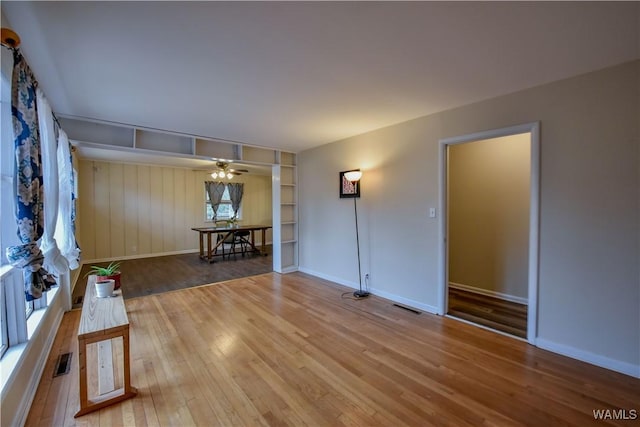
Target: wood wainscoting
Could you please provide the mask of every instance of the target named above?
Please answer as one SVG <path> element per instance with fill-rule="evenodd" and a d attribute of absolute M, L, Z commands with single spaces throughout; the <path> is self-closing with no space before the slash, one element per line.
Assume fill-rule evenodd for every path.
<path fill-rule="evenodd" d="M 71 374 L 51 378 L 58 353 L 77 352 L 78 310 L 65 314 L 27 421 L 27 426 L 116 425 L 136 426 L 289 425 L 333 426 L 342 425 L 381 426 L 476 425 L 602 425 L 594 419 L 594 409 L 640 409 L 640 380 L 532 347 L 525 342 L 443 317 L 423 313 L 417 314 L 395 307 L 392 302 L 375 296 L 360 300 L 340 298 L 347 288 L 301 273 L 287 274 L 270 273 L 243 279 L 126 300 L 131 329 L 132 383 L 138 387 L 139 396 L 74 420 L 73 415 L 79 408 L 77 357 L 73 357 Z M 608 420 L 610 424 L 629 425 L 627 421 Z"/>

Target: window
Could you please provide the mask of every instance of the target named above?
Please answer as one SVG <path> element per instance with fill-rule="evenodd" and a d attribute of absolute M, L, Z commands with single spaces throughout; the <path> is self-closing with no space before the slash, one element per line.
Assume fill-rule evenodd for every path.
<path fill-rule="evenodd" d="M 17 227 L 14 215 L 14 165 L 15 161 L 13 137 L 13 127 L 11 109 L 11 78 L 13 67 L 13 61 L 11 53 L 8 49 L 0 49 L 2 55 L 0 79 L 0 136 L 1 140 L 0 149 L 0 201 L 3 208 L 0 211 L 0 358 L 7 352 L 11 353 L 11 348 L 27 341 L 32 332 L 42 317 L 35 314 L 44 312 L 55 291 L 44 294 L 42 298 L 29 302 L 25 300 L 23 275 L 21 270 L 11 267 L 5 255 L 7 247 L 20 244 L 16 231 Z M 6 369 L 10 372 L 14 365 L 1 365 L 2 371 Z"/>
<path fill-rule="evenodd" d="M 12 187 L 13 179 L 13 133 L 12 129 L 10 81 L 11 71 L 10 66 L 4 63 L 8 62 L 12 67 L 13 61 L 5 56 L 7 49 L 2 49 L 2 72 L 0 85 L 1 100 L 0 109 L 1 150 L 0 161 L 0 198 L 3 209 L 0 210 L 0 268 L 3 277 L 0 283 L 0 356 L 6 351 L 9 345 L 8 334 L 9 320 L 7 314 L 7 290 L 5 286 L 4 276 L 10 268 L 4 255 L 7 247 L 17 243 L 16 227 L 13 215 L 13 209 L 4 207 L 13 206 L 13 191 Z"/>
<path fill-rule="evenodd" d="M 4 286 L 0 284 L 0 307 L 2 307 L 2 310 L 0 310 L 0 359 L 8 347 L 8 339 L 7 318 L 6 311 L 5 295 Z"/>
<path fill-rule="evenodd" d="M 233 217 L 234 212 L 231 205 L 231 200 L 229 194 L 228 187 L 225 187 L 221 202 L 218 206 L 217 213 L 217 219 L 222 220 L 229 219 Z M 206 211 L 205 222 L 213 222 L 213 210 L 209 196 L 208 192 L 205 190 L 205 201 Z M 240 207 L 236 216 L 237 220 L 241 218 L 242 207 Z"/>
<path fill-rule="evenodd" d="M 25 301 L 25 313 L 27 320 L 32 313 L 34 309 L 34 301 Z"/>

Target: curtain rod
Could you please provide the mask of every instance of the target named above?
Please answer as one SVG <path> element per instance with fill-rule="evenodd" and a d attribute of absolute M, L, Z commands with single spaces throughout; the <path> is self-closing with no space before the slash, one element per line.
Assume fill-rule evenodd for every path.
<path fill-rule="evenodd" d="M 20 38 L 17 33 L 12 30 L 8 28 L 0 28 L 0 44 L 3 46 L 15 51 L 19 47 L 20 43 Z M 56 115 L 52 112 L 53 119 L 58 127 L 58 128 L 63 129 Z"/>
<path fill-rule="evenodd" d="M 17 33 L 12 30 L 8 28 L 0 28 L 0 43 L 4 46 L 11 49 L 16 49 L 20 44 L 20 38 Z"/>

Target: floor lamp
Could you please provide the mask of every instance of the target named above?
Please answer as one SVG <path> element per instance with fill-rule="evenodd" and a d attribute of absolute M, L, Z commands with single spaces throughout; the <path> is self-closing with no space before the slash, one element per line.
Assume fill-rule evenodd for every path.
<path fill-rule="evenodd" d="M 353 198 L 354 202 L 355 224 L 356 230 L 357 252 L 358 265 L 359 283 L 359 290 L 353 293 L 354 297 L 359 298 L 364 298 L 370 295 L 370 293 L 362 289 L 361 261 L 360 256 L 359 233 L 358 226 L 357 200 L 359 192 L 357 187 L 361 178 L 362 174 L 360 170 L 351 171 L 345 172 L 344 177 L 353 184 L 354 188 L 354 196 Z"/>

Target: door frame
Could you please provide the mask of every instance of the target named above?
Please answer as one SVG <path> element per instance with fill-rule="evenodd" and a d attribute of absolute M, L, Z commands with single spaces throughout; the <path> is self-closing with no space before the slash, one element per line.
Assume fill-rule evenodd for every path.
<path fill-rule="evenodd" d="M 539 261 L 539 217 L 540 195 L 540 122 L 532 122 L 519 125 L 441 139 L 439 141 L 439 202 L 441 213 L 439 220 L 439 276 L 438 315 L 446 315 L 448 304 L 448 237 L 447 210 L 448 188 L 447 176 L 448 156 L 448 146 L 469 142 L 526 133 L 530 133 L 530 194 L 529 229 L 528 284 L 527 340 L 531 345 L 536 345 L 537 329 Z"/>

